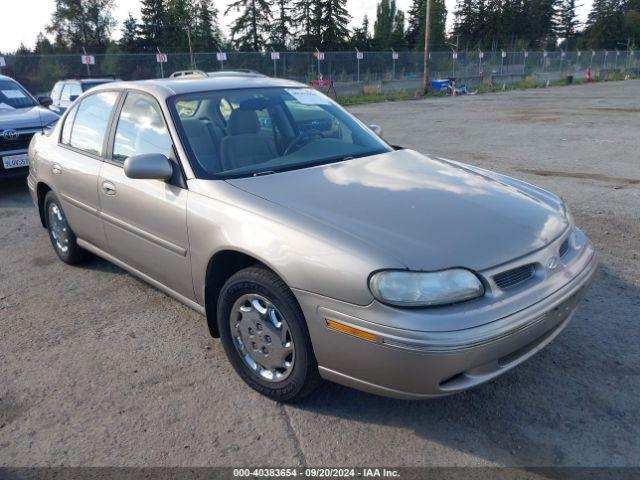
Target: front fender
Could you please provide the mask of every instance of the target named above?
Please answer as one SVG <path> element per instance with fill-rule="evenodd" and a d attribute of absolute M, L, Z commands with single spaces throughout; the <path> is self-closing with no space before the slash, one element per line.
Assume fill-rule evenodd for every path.
<path fill-rule="evenodd" d="M 207 267 L 211 258 L 218 252 L 225 250 L 235 250 L 261 261 L 281 277 L 289 287 L 311 292 L 358 305 L 368 305 L 373 299 L 367 283 L 370 272 L 382 268 L 407 268 L 400 263 L 358 239 L 300 214 L 241 190 L 222 180 L 189 180 L 188 218 L 187 218 L 195 293 L 198 303 L 204 304 Z"/>

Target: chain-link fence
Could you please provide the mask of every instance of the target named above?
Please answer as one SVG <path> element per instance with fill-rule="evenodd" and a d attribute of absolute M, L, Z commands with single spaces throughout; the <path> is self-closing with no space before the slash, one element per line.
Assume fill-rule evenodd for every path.
<path fill-rule="evenodd" d="M 111 75 L 124 80 L 132 80 L 165 77 L 175 71 L 195 68 L 206 71 L 229 69 L 250 69 L 272 76 L 292 79 L 307 83 L 320 77 L 334 81 L 339 95 L 357 95 L 372 86 L 384 92 L 416 89 L 420 87 L 423 68 L 423 52 L 361 52 L 359 56 L 356 51 L 322 52 L 321 56 L 313 52 L 281 52 L 276 56 L 268 52 L 225 52 L 226 60 L 219 61 L 217 52 L 171 53 L 166 55 L 166 63 L 158 63 L 156 54 L 150 53 L 94 54 L 95 64 L 89 66 L 82 64 L 80 54 L 50 55 L 9 55 L 4 57 L 6 65 L 0 71 L 22 82 L 33 92 L 47 92 L 58 79 Z M 625 51 L 574 51 L 570 52 L 508 51 L 433 52 L 430 56 L 431 79 L 452 78 L 471 85 L 483 82 L 514 83 L 530 76 L 545 81 L 559 80 L 569 75 L 578 78 L 585 77 L 587 67 L 591 68 L 593 76 L 640 72 L 640 52 Z"/>

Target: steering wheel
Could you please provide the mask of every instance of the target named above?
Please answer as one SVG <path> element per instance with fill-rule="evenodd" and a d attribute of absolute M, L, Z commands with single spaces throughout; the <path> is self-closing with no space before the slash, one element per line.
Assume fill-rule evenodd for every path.
<path fill-rule="evenodd" d="M 319 130 L 314 129 L 310 129 L 299 134 L 293 139 L 285 149 L 282 156 L 286 156 L 294 151 L 298 150 L 313 140 L 317 138 L 324 138 L 322 134 Z"/>

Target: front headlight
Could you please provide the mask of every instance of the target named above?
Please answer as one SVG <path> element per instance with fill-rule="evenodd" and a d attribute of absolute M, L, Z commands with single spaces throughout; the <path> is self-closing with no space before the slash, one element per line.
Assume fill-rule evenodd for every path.
<path fill-rule="evenodd" d="M 375 298 L 382 302 L 398 306 L 414 307 L 419 306 L 431 306 L 451 304 L 479 297 L 484 294 L 484 286 L 476 275 L 465 269 L 457 268 L 435 272 L 383 271 L 373 274 L 370 279 L 370 288 Z"/>

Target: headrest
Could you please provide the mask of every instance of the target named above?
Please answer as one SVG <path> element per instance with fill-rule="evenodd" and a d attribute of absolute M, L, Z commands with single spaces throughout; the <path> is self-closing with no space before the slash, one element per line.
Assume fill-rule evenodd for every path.
<path fill-rule="evenodd" d="M 259 119 L 255 110 L 247 110 L 237 109 L 232 111 L 228 121 L 228 127 L 227 127 L 229 135 L 236 135 L 257 133 L 260 129 Z"/>

